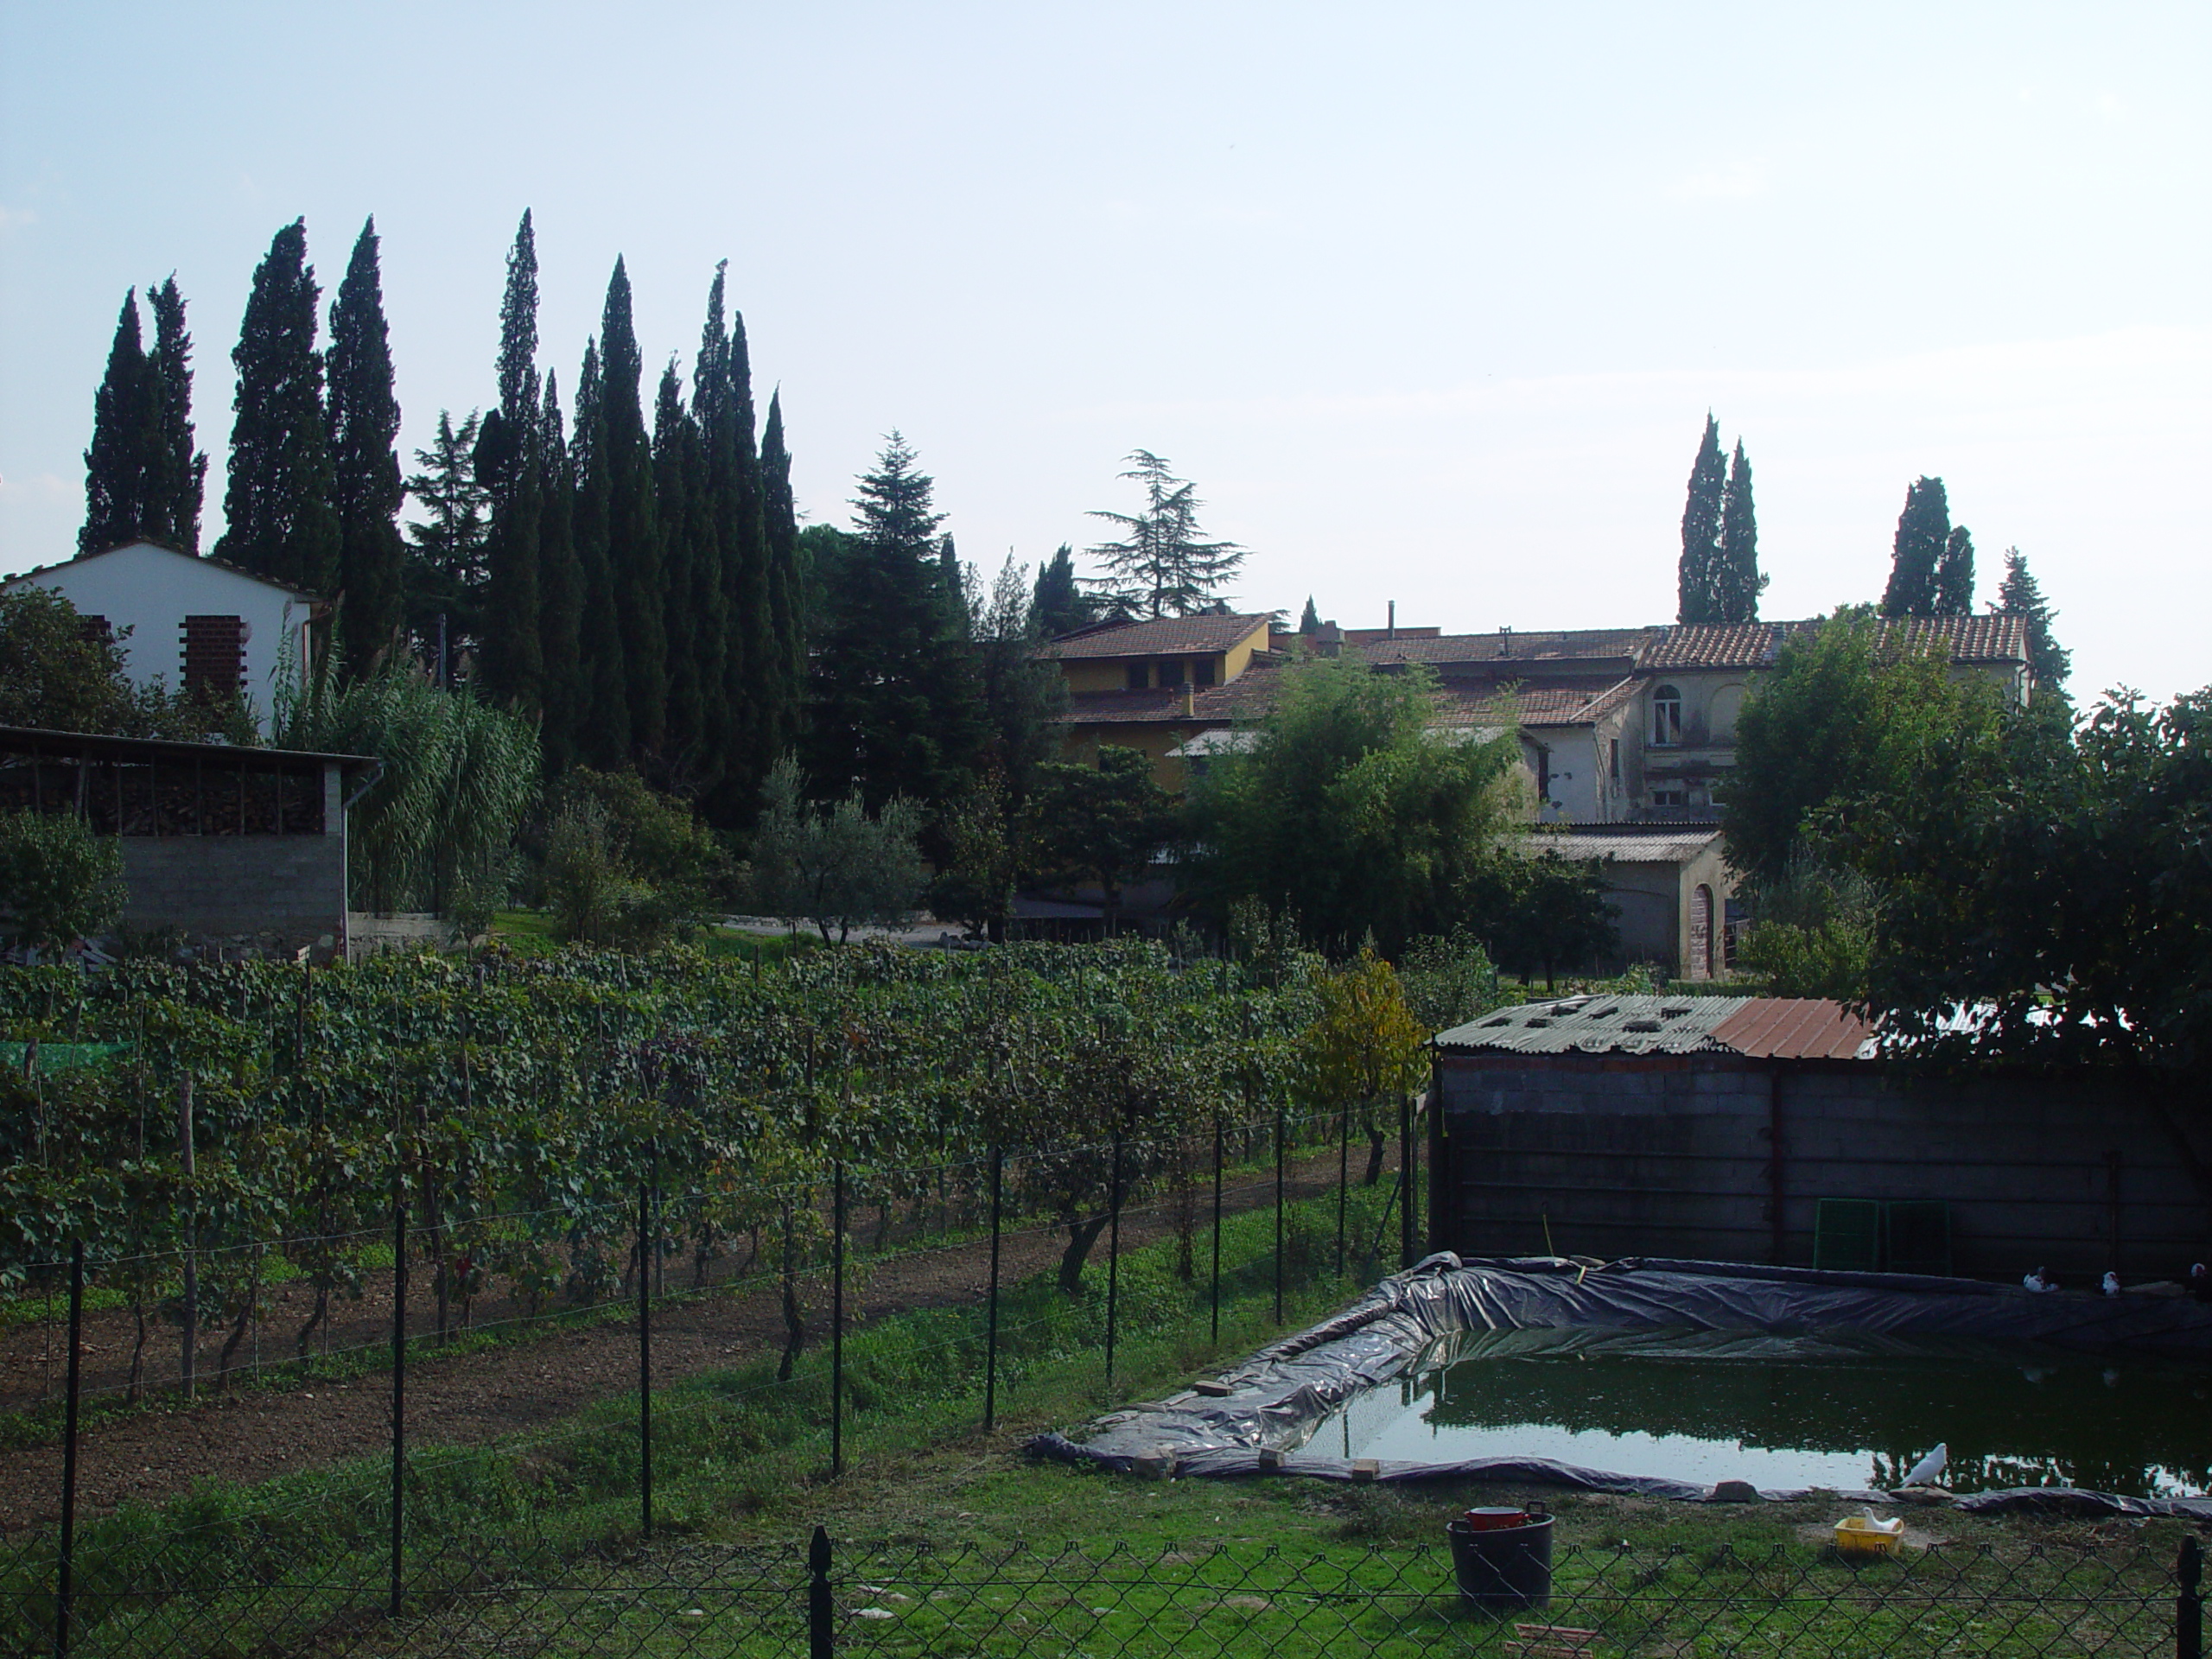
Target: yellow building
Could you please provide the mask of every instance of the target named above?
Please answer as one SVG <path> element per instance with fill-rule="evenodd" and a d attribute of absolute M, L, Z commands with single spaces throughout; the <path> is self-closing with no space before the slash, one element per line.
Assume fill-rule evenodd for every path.
<path fill-rule="evenodd" d="M 1091 760 L 1103 744 L 1135 748 L 1151 757 L 1156 782 L 1179 793 L 1184 782 L 1183 763 L 1169 753 L 1204 731 L 1225 729 L 1265 711 L 1280 657 L 1268 650 L 1270 618 L 1264 614 L 1211 614 L 1098 625 L 1052 640 L 1038 653 L 1060 664 L 1070 693 L 1063 723 L 1062 760 Z"/>

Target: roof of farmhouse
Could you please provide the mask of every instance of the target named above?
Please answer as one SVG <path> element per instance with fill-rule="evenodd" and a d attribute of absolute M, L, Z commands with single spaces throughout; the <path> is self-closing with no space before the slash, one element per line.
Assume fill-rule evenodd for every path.
<path fill-rule="evenodd" d="M 1039 649 L 1039 655 L 1065 660 L 1217 653 L 1230 652 L 1256 632 L 1264 632 L 1271 619 L 1266 614 L 1230 613 L 1104 623 L 1052 639 Z"/>

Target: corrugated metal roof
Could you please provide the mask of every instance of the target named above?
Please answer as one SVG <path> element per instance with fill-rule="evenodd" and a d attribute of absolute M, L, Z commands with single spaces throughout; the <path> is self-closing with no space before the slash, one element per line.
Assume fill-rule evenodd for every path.
<path fill-rule="evenodd" d="M 1681 864 L 1707 852 L 1721 832 L 1715 827 L 1668 832 L 1656 830 L 1643 834 L 1590 834 L 1541 832 L 1528 837 L 1525 849 L 1533 854 L 1552 849 L 1565 858 L 1592 861 L 1611 858 L 1624 863 L 1649 864 Z"/>
<path fill-rule="evenodd" d="M 1875 1034 L 1872 1025 L 1834 1001 L 1812 999 L 1758 998 L 1751 1001 L 1713 1031 L 1714 1042 L 1752 1058 L 1872 1058 Z"/>
<path fill-rule="evenodd" d="M 1495 1050 L 1526 1053 L 1644 1053 L 1733 1052 L 1754 1058 L 1873 1058 L 1877 1047 L 1872 1027 L 1834 1002 L 1822 1000 L 1707 996 L 1580 996 L 1499 1010 L 1438 1035 L 1438 1046 L 1459 1050 Z"/>
<path fill-rule="evenodd" d="M 1697 996 L 1666 997 L 1613 995 L 1576 997 L 1503 1009 L 1440 1034 L 1436 1040 L 1441 1048 L 1492 1049 L 1529 1053 L 1686 1053 L 1711 1048 L 1713 1028 L 1750 1002 L 1744 997 Z"/>

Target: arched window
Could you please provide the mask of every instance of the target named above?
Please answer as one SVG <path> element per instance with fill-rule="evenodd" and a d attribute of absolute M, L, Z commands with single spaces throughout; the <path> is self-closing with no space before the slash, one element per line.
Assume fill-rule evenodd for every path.
<path fill-rule="evenodd" d="M 1694 888 L 1689 918 L 1688 978 L 1707 981 L 1714 976 L 1715 964 L 1713 891 L 1709 886 L 1700 883 Z"/>
<path fill-rule="evenodd" d="M 1681 696 L 1678 690 L 1670 684 L 1662 684 L 1654 690 L 1651 701 L 1650 744 L 1660 747 L 1678 746 L 1681 741 Z"/>

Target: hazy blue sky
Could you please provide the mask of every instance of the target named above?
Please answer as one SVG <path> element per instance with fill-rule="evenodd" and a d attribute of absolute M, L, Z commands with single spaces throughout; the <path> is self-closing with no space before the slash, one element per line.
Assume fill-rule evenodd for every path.
<path fill-rule="evenodd" d="M 535 210 L 543 279 L 543 356 L 569 389 L 616 253 L 626 255 L 648 365 L 693 348 L 714 263 L 728 257 L 761 391 L 783 385 L 803 511 L 842 523 L 852 478 L 895 425 L 919 448 L 967 559 L 987 566 L 1096 538 L 1085 508 L 1124 505 L 1119 458 L 1142 445 L 1199 482 L 1210 528 L 1254 550 L 1239 600 L 1377 624 L 1384 608 L 1453 629 L 1637 624 L 1671 619 L 1683 483 L 1707 406 L 1751 454 L 1773 617 L 1878 595 L 1906 483 L 1938 474 L 1980 549 L 1985 600 L 2017 543 L 2058 607 L 2084 694 L 2122 680 L 2162 697 L 2212 679 L 2203 641 L 2212 588 L 2211 7 L 2191 5 L 132 5 L 0 0 L 0 572 L 66 557 L 74 545 L 92 399 L 123 291 L 175 271 L 193 307 L 213 542 L 230 422 L 230 353 L 252 270 L 277 227 L 302 213 L 327 294 L 366 213 L 377 215 L 407 446 L 489 397 L 504 254 L 523 207 Z"/>

